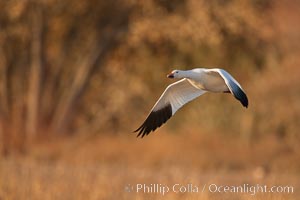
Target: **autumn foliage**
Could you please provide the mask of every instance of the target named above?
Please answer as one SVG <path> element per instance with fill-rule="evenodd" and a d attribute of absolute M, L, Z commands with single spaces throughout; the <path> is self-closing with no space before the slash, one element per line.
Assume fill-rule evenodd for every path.
<path fill-rule="evenodd" d="M 276 97 L 274 85 L 284 83 L 289 89 L 289 83 L 280 79 L 281 71 L 287 66 L 294 70 L 292 63 L 283 64 L 289 53 L 280 28 L 273 14 L 277 5 L 275 1 L 269 0 L 258 1 L 216 0 L 209 1 L 199 0 L 170 1 L 164 0 L 138 1 L 133 0 L 117 1 L 62 1 L 50 0 L 42 1 L 29 0 L 25 1 L 0 1 L 1 12 L 0 19 L 0 118 L 2 145 L 4 152 L 14 147 L 25 148 L 27 141 L 53 134 L 124 134 L 128 134 L 138 126 L 161 93 L 169 82 L 164 75 L 174 68 L 188 69 L 198 67 L 221 67 L 229 71 L 241 82 L 249 96 L 250 104 L 249 109 L 245 110 L 233 99 L 225 95 L 208 95 L 194 103 L 194 109 L 184 109 L 168 125 L 167 132 L 177 132 L 186 128 L 182 124 L 190 118 L 188 127 L 198 130 L 200 126 L 203 132 L 220 132 L 220 134 L 246 135 L 247 138 L 268 133 L 294 137 L 294 130 L 299 128 L 294 119 L 299 117 L 299 109 L 281 109 L 288 101 L 292 107 L 297 97 L 292 94 L 290 103 L 281 93 Z M 293 72 L 290 77 L 292 81 L 298 81 L 297 77 Z M 266 118 L 276 116 L 266 123 Z"/>

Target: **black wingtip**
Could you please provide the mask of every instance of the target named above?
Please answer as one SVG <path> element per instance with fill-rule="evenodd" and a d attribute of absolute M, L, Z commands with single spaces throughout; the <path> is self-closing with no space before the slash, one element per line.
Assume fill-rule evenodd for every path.
<path fill-rule="evenodd" d="M 248 108 L 248 100 L 246 95 L 243 99 L 239 99 L 242 105 L 246 108 Z"/>
<path fill-rule="evenodd" d="M 138 136 L 139 138 L 140 134 L 142 139 L 144 135 L 141 135 L 142 133 L 143 133 L 143 125 L 145 124 L 142 124 L 139 128 L 132 132 L 134 133 L 138 132 L 137 136 L 136 136 L 137 138 Z"/>
<path fill-rule="evenodd" d="M 154 131 L 168 120 L 172 115 L 172 108 L 170 103 L 163 108 L 157 111 L 152 111 L 148 116 L 144 122 L 139 128 L 134 131 L 134 133 L 138 132 L 137 137 L 141 137 L 142 139 L 146 134 L 147 136 L 150 132 Z"/>
<path fill-rule="evenodd" d="M 245 93 L 242 91 L 243 95 L 242 96 L 242 101 L 241 99 L 242 105 L 246 108 L 248 108 L 248 99 Z"/>
<path fill-rule="evenodd" d="M 238 89 L 237 91 L 236 91 L 234 95 L 236 99 L 238 99 L 245 108 L 248 108 L 248 100 L 247 96 L 243 90 L 239 88 Z"/>

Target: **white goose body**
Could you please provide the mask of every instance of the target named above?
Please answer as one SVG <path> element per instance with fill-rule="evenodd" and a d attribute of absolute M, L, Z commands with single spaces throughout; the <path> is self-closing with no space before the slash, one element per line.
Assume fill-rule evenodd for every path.
<path fill-rule="evenodd" d="M 224 80 L 219 74 L 203 68 L 197 68 L 197 69 L 186 71 L 185 70 L 186 76 L 187 79 L 196 87 L 200 89 L 212 92 L 220 92 L 229 91 L 229 90 L 225 83 L 224 85 Z"/>
<path fill-rule="evenodd" d="M 224 93 L 231 93 L 235 98 L 241 102 L 244 107 L 248 107 L 248 99 L 245 93 L 239 83 L 227 72 L 225 70 L 216 68 L 212 69 L 200 68 L 189 70 L 174 70 L 166 77 L 171 78 L 177 78 L 182 79 L 176 82 L 169 85 L 151 110 L 148 116 L 144 122 L 135 132 L 139 132 L 137 136 L 141 136 L 142 137 L 149 134 L 150 132 L 155 130 L 168 120 L 171 116 L 175 114 L 177 110 L 181 108 L 185 104 L 207 92 Z"/>

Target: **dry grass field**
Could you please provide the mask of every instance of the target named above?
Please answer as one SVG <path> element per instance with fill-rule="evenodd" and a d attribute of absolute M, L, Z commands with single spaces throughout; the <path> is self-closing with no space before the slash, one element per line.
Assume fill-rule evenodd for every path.
<path fill-rule="evenodd" d="M 2 158 L 0 164 L 0 199 L 7 199 L 297 199 L 300 194 L 300 153 L 299 145 L 291 148 L 276 138 L 271 137 L 254 144 L 243 142 L 236 143 L 236 139 L 225 139 L 219 136 L 201 135 L 188 131 L 183 135 L 174 135 L 162 132 L 156 137 L 150 137 L 143 139 L 136 139 L 134 135 L 87 138 L 76 138 L 65 141 L 41 142 L 32 149 L 29 156 L 19 156 Z M 268 188 L 274 186 L 292 186 L 294 191 L 278 193 L 262 192 L 253 193 L 253 189 L 246 193 L 227 193 L 209 192 L 208 188 L 210 184 L 236 186 L 246 184 L 250 186 L 258 184 L 262 186 L 267 185 Z M 186 186 L 190 184 L 197 187 L 199 191 L 178 193 L 171 191 L 165 194 L 158 193 L 136 192 L 136 184 L 160 184 L 171 188 L 175 183 Z M 127 192 L 126 187 L 130 187 L 131 191 Z M 202 190 L 205 184 L 206 189 Z"/>

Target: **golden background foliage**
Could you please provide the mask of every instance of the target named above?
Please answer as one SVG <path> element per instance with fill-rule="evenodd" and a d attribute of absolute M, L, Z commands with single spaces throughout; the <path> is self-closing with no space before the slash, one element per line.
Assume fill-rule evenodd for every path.
<path fill-rule="evenodd" d="M 126 184 L 139 182 L 152 183 L 194 182 L 198 184 L 219 182 L 223 184 L 254 183 L 292 185 L 299 188 L 300 151 L 299 147 L 300 139 L 300 68 L 300 25 L 300 3 L 296 0 L 248 0 L 242 1 L 206 0 L 151 0 L 147 1 L 129 0 L 105 1 L 90 0 L 86 1 L 59 0 L 0 0 L 0 199 L 154 199 L 199 199 L 195 194 L 169 195 L 165 197 L 146 194 L 129 194 L 123 191 Z M 244 109 L 231 95 L 219 94 L 206 94 L 181 109 L 167 124 L 143 139 L 137 139 L 132 132 L 142 123 L 148 112 L 170 81 L 165 75 L 175 68 L 188 69 L 197 67 L 218 67 L 226 69 L 241 83 L 249 98 L 249 109 Z M 204 199 L 251 199 L 250 195 L 236 194 L 222 196 L 206 192 L 200 197 Z M 295 199 L 299 191 L 294 194 L 259 194 L 255 199 Z"/>

